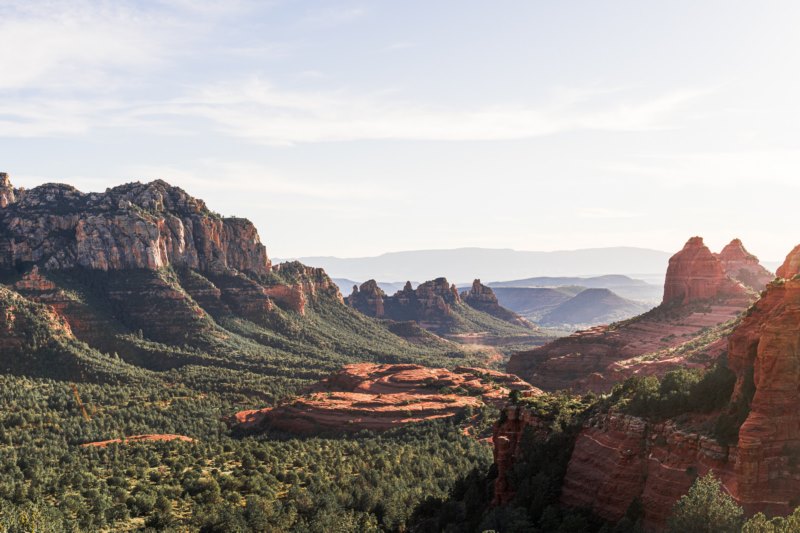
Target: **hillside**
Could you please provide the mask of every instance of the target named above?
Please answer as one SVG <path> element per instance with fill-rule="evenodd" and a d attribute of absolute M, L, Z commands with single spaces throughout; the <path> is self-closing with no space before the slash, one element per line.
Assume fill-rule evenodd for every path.
<path fill-rule="evenodd" d="M 207 209 L 204 203 L 161 181 L 144 184 L 127 184 L 102 193 L 83 194 L 69 186 L 50 184 L 25 191 L 14 190 L 13 200 L 0 213 L 0 279 L 9 294 L 22 301 L 43 303 L 68 326 L 73 338 L 99 353 L 114 354 L 120 362 L 148 370 L 195 374 L 200 367 L 215 367 L 233 375 L 258 373 L 267 390 L 281 390 L 289 384 L 320 376 L 344 363 L 362 360 L 389 362 L 435 362 L 447 365 L 460 356 L 456 346 L 429 348 L 409 343 L 344 305 L 337 289 L 323 271 L 295 263 L 272 265 L 254 227 L 245 219 L 223 218 Z M 25 373 L 29 362 L 19 358 L 10 370 Z M 275 381 L 267 385 L 263 376 L 273 376 Z"/>

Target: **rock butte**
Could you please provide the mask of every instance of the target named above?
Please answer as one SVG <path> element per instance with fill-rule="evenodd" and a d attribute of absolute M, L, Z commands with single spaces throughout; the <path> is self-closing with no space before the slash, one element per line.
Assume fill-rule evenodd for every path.
<path fill-rule="evenodd" d="M 696 476 L 713 470 L 727 492 L 750 514 L 760 511 L 781 515 L 789 514 L 800 502 L 800 465 L 796 460 L 800 444 L 800 414 L 797 409 L 800 399 L 800 280 L 796 280 L 800 251 L 799 247 L 791 252 L 779 271 L 779 276 L 790 276 L 772 282 L 727 339 L 729 365 L 738 378 L 730 405 L 753 394 L 748 416 L 740 428 L 737 445 L 726 446 L 691 428 L 703 426 L 704 415 L 695 415 L 681 426 L 674 421 L 652 423 L 636 417 L 614 413 L 598 415 L 588 421 L 578 435 L 562 487 L 561 502 L 568 506 L 586 508 L 612 522 L 623 517 L 629 505 L 638 498 L 643 505 L 645 526 L 649 531 L 663 528 L 675 502 L 688 491 Z M 495 427 L 495 461 L 499 469 L 496 486 L 498 504 L 512 498 L 507 479 L 518 451 L 518 443 L 526 426 L 541 432 L 542 422 L 520 407 L 507 407 L 505 419 Z M 716 414 L 705 415 L 709 420 Z"/>
<path fill-rule="evenodd" d="M 740 239 L 734 239 L 717 255 L 727 275 L 748 287 L 760 293 L 766 288 L 767 284 L 776 277 L 760 264 L 758 258 L 746 250 Z"/>
<path fill-rule="evenodd" d="M 81 447 L 98 447 L 103 448 L 113 444 L 131 444 L 143 442 L 168 442 L 173 441 L 194 442 L 194 439 L 182 435 L 168 434 L 145 434 L 143 435 L 138 435 L 116 439 L 86 443 L 81 445 Z"/>
<path fill-rule="evenodd" d="M 635 318 L 610 326 L 600 326 L 573 334 L 536 349 L 512 355 L 506 369 L 545 390 L 571 389 L 577 392 L 607 392 L 617 383 L 634 375 L 662 375 L 673 368 L 689 366 L 703 366 L 715 360 L 726 348 L 724 325 L 729 324 L 756 299 L 757 293 L 726 275 L 720 259 L 710 252 L 700 237 L 692 237 L 682 250 L 671 258 L 665 282 L 664 301 L 658 308 Z M 702 344 L 702 335 L 712 328 L 721 328 L 718 336 Z M 741 246 L 728 246 L 727 256 L 731 257 L 733 248 L 744 250 Z M 703 345 L 689 350 L 681 347 L 693 346 L 692 342 Z"/>
<path fill-rule="evenodd" d="M 504 405 L 510 390 L 520 390 L 525 396 L 542 393 L 514 376 L 490 370 L 466 367 L 458 367 L 452 371 L 440 368 L 429 368 L 412 364 L 387 364 L 358 363 L 346 367 L 315 385 L 309 393 L 277 407 L 244 411 L 236 414 L 233 419 L 234 426 L 244 430 L 257 430 L 267 427 L 298 434 L 310 434 L 338 432 L 355 432 L 364 429 L 379 431 L 406 424 L 453 416 L 485 404 Z"/>
<path fill-rule="evenodd" d="M 371 317 L 386 319 L 400 322 L 415 321 L 424 328 L 440 334 L 450 333 L 449 328 L 458 321 L 458 308 L 466 305 L 509 323 L 534 331 L 536 328 L 529 322 L 515 313 L 500 306 L 492 289 L 481 284 L 479 280 L 475 280 L 470 291 L 459 294 L 457 288 L 448 282 L 446 278 L 439 278 L 420 284 L 415 290 L 408 281 L 404 288 L 390 297 L 372 279 L 359 286 L 354 286 L 352 294 L 345 300 L 348 305 Z"/>

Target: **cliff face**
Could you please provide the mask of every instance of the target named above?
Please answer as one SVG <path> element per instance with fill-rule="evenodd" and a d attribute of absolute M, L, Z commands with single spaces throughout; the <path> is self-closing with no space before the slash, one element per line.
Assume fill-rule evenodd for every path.
<path fill-rule="evenodd" d="M 322 298 L 343 302 L 338 289 L 323 271 L 292 262 L 272 267 L 254 226 L 247 219 L 223 218 L 211 212 L 202 201 L 162 181 L 122 185 L 101 193 L 85 194 L 67 185 L 49 184 L 29 190 L 13 189 L 7 175 L 0 176 L 0 278 L 18 294 L 31 301 L 45 304 L 65 321 L 78 339 L 103 352 L 120 354 L 139 364 L 142 350 L 123 337 L 132 333 L 168 345 L 182 345 L 189 339 L 201 346 L 217 327 L 215 321 L 241 317 L 269 329 L 273 326 L 277 307 L 304 315 L 310 303 Z M 175 364 L 170 357 L 151 358 L 144 366 L 159 369 L 171 368 Z"/>
<path fill-rule="evenodd" d="M 747 287 L 758 292 L 764 290 L 769 282 L 773 280 L 775 276 L 760 264 L 758 258 L 746 250 L 740 239 L 733 239 L 717 256 L 726 274 L 731 278 L 741 283 Z"/>
<path fill-rule="evenodd" d="M 729 340 L 729 355 L 731 368 L 737 373 L 737 384 L 733 397 L 746 399 L 747 388 L 756 389 L 750 404 L 750 412 L 739 433 L 740 456 L 736 466 L 741 502 L 751 505 L 760 506 L 773 501 L 787 509 L 798 504 L 797 496 L 800 492 L 800 469 L 797 462 L 800 457 L 800 417 L 796 407 L 800 401 L 800 280 L 795 279 L 798 261 L 795 249 L 787 258 L 779 273 L 790 278 L 777 280 L 769 285 L 765 294 L 753 307 Z"/>
<path fill-rule="evenodd" d="M 25 191 L 13 189 L 6 174 L 0 181 L 0 226 L 5 230 L 0 237 L 0 269 L 9 269 L 32 263 L 40 264 L 50 270 L 72 268 L 78 266 L 96 270 L 157 269 L 167 266 L 184 267 L 205 271 L 232 269 L 257 274 L 267 274 L 271 263 L 253 225 L 245 219 L 222 218 L 210 212 L 203 202 L 162 181 L 127 184 L 99 193 L 84 194 L 69 185 L 49 184 Z"/>
<path fill-rule="evenodd" d="M 725 295 L 734 295 L 742 292 L 740 287 L 728 277 L 720 260 L 705 246 L 701 237 L 692 237 L 686 244 L 683 249 L 670 259 L 665 281 L 663 304 L 678 303 L 684 305 L 703 300 L 708 300 Z"/>
<path fill-rule="evenodd" d="M 591 510 L 596 515 L 612 523 L 618 522 L 635 500 L 641 501 L 644 512 L 644 525 L 647 531 L 662 531 L 676 501 L 687 492 L 698 475 L 702 476 L 711 470 L 722 479 L 725 489 L 736 496 L 736 475 L 734 468 L 737 458 L 737 448 L 721 446 L 714 440 L 696 433 L 679 429 L 674 422 L 650 423 L 636 417 L 612 413 L 596 416 L 587 422 L 577 436 L 562 487 L 561 502 L 565 506 Z M 499 469 L 495 483 L 495 505 L 509 502 L 515 493 L 508 480 L 515 460 L 523 451 L 518 447 L 522 435 L 528 428 L 540 434 L 547 434 L 547 425 L 523 408 L 507 406 L 505 419 L 495 426 L 495 463 Z"/>
<path fill-rule="evenodd" d="M 726 275 L 720 260 L 709 251 L 700 238 L 696 237 L 689 240 L 684 248 L 672 257 L 665 282 L 664 303 L 652 311 L 615 325 L 595 327 L 557 340 L 540 348 L 512 355 L 506 369 L 545 390 L 571 389 L 577 392 L 607 392 L 617 383 L 633 375 L 661 375 L 679 366 L 703 366 L 713 360 L 727 348 L 722 338 L 728 333 L 732 321 L 755 300 L 757 295 Z"/>
<path fill-rule="evenodd" d="M 635 498 L 643 505 L 645 527 L 658 532 L 664 525 L 674 504 L 688 490 L 695 478 L 711 470 L 721 479 L 724 488 L 749 514 L 759 511 L 786 515 L 800 503 L 800 416 L 796 407 L 800 402 L 800 280 L 795 279 L 800 263 L 800 246 L 788 256 L 778 273 L 789 278 L 771 282 L 763 295 L 749 310 L 727 339 L 728 362 L 738 379 L 728 408 L 735 411 L 742 402 L 749 403 L 749 413 L 740 428 L 737 445 L 723 446 L 709 436 L 687 429 L 681 429 L 675 421 L 656 423 L 617 413 L 598 415 L 588 421 L 578 435 L 562 488 L 561 502 L 568 506 L 587 508 L 611 522 L 619 520 Z M 500 504 L 512 496 L 506 480 L 515 458 L 520 452 L 516 443 L 527 425 L 540 432 L 541 424 L 536 420 L 528 421 L 517 407 L 508 407 L 506 420 L 497 425 L 496 434 L 505 435 L 505 440 L 496 442 L 495 452 L 499 475 L 496 485 Z M 709 427 L 709 420 L 694 420 L 696 427 Z"/>

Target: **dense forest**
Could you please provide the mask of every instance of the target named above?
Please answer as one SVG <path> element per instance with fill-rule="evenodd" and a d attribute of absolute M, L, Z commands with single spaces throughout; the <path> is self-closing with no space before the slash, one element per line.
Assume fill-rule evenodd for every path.
<path fill-rule="evenodd" d="M 302 388 L 352 361 L 413 362 L 446 367 L 479 362 L 482 354 L 445 341 L 417 346 L 392 333 L 386 324 L 364 316 L 324 294 L 308 303 L 304 315 L 279 307 L 256 321 L 229 312 L 201 315 L 191 324 L 181 324 L 190 334 L 170 343 L 160 342 L 148 327 L 152 319 L 167 323 L 176 319 L 145 291 L 112 306 L 103 297 L 120 286 L 164 284 L 184 294 L 183 287 L 197 281 L 198 273 L 165 269 L 157 272 L 133 271 L 118 275 L 77 270 L 49 274 L 58 284 L 60 295 L 85 320 L 101 324 L 89 345 L 68 334 L 63 321 L 44 306 L 0 286 L 1 308 L 13 311 L 13 321 L 6 323 L 8 344 L 0 353 L 0 522 L 0 531 L 123 531 L 128 530 L 277 531 L 401 531 L 407 528 L 415 507 L 428 497 L 445 498 L 459 478 L 474 470 L 485 472 L 491 463 L 491 447 L 463 433 L 463 420 L 438 421 L 379 434 L 370 433 L 328 438 L 298 438 L 282 434 L 241 435 L 231 430 L 227 421 L 238 410 L 274 405 L 298 393 Z M 148 434 L 177 434 L 192 441 L 126 442 L 100 447 L 81 446 L 88 443 Z M 484 434 L 497 414 L 487 408 L 470 419 Z M 278 280 L 259 280 L 265 284 L 303 275 L 299 269 L 285 269 Z M 137 312 L 149 308 L 158 310 L 137 328 Z M 10 273 L 3 280 L 12 285 L 21 275 Z"/>
<path fill-rule="evenodd" d="M 214 393 L 199 394 L 183 387 L 79 385 L 79 392 L 91 419 L 85 420 L 69 384 L 52 380 L 0 376 L 0 402 L 4 414 L 0 422 L 0 524 L 12 531 L 81 531 L 149 528 L 163 530 L 184 525 L 202 531 L 369 531 L 405 529 L 414 507 L 426 497 L 446 497 L 458 478 L 475 469 L 485 472 L 491 461 L 490 448 L 461 432 L 456 421 L 428 423 L 379 435 L 365 433 L 350 437 L 297 439 L 285 435 L 267 434 L 241 438 L 231 435 L 222 418 L 234 408 L 228 400 Z M 190 436 L 195 442 L 157 442 L 116 444 L 105 447 L 81 447 L 81 443 L 148 433 L 172 433 Z"/>

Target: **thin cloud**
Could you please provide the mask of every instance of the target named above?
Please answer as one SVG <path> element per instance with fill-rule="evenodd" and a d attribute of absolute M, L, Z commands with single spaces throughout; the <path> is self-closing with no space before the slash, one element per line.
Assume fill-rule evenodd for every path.
<path fill-rule="evenodd" d="M 208 160 L 198 162 L 195 168 L 167 166 L 135 166 L 127 169 L 125 173 L 143 182 L 160 178 L 188 189 L 234 191 L 332 201 L 355 200 L 370 200 L 381 201 L 396 200 L 404 194 L 398 191 L 389 191 L 385 188 L 357 181 L 337 179 L 338 186 L 327 183 L 316 183 L 293 176 L 287 176 L 267 167 L 256 163 L 237 161 L 221 161 Z"/>
<path fill-rule="evenodd" d="M 585 102 L 580 106 L 555 103 L 538 107 L 521 105 L 497 106 L 467 110 L 455 110 L 392 99 L 385 95 L 358 95 L 341 92 L 317 93 L 281 90 L 263 80 L 252 79 L 245 81 L 224 83 L 201 89 L 191 96 L 140 108 L 132 112 L 137 118 L 145 120 L 152 115 L 201 118 L 217 126 L 224 135 L 242 138 L 256 143 L 280 145 L 301 143 L 364 140 L 436 140 L 441 141 L 512 140 L 580 130 L 621 131 L 644 131 L 677 127 L 676 112 L 707 95 L 708 91 L 677 91 L 627 104 L 599 103 L 593 111 L 584 111 Z"/>

